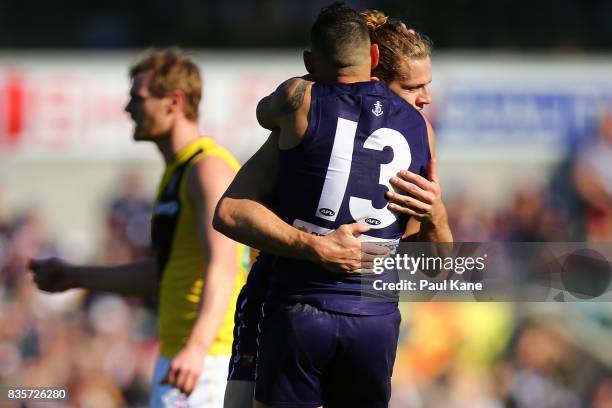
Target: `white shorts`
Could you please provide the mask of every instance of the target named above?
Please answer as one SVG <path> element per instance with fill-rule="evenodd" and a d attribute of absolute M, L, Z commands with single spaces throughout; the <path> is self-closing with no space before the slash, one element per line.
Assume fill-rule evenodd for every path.
<path fill-rule="evenodd" d="M 193 392 L 188 397 L 178 389 L 168 384 L 159 384 L 165 378 L 170 367 L 170 359 L 160 356 L 157 361 L 154 373 L 152 386 L 150 408 L 222 408 L 227 378 L 227 374 L 230 356 L 206 356 L 204 362 L 204 369 Z"/>

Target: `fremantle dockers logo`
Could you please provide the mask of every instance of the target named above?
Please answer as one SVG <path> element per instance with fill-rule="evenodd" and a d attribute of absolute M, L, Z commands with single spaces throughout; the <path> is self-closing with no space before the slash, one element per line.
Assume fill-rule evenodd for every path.
<path fill-rule="evenodd" d="M 374 103 L 374 109 L 373 107 L 372 112 L 376 117 L 380 116 L 384 113 L 382 107 L 382 103 L 381 105 L 380 101 L 376 101 L 375 105 Z"/>

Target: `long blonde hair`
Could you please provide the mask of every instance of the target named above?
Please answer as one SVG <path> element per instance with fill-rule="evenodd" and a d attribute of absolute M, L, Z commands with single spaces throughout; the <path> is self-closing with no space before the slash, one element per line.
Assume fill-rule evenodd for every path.
<path fill-rule="evenodd" d="M 423 59 L 430 55 L 433 44 L 431 40 L 426 36 L 415 31 L 407 29 L 405 25 L 399 21 L 392 21 L 382 12 L 375 10 L 361 12 L 362 16 L 366 22 L 370 35 L 371 42 L 377 44 L 379 49 L 379 64 L 372 72 L 373 75 L 386 82 L 396 79 L 401 65 L 406 58 L 410 60 L 415 59 Z"/>

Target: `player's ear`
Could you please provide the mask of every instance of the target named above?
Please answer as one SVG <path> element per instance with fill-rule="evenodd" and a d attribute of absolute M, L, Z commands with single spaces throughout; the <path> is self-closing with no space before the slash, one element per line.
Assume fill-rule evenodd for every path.
<path fill-rule="evenodd" d="M 375 69 L 379 62 L 379 49 L 377 44 L 372 43 L 370 47 L 371 65 L 371 69 Z"/>
<path fill-rule="evenodd" d="M 170 108 L 174 109 L 177 111 L 183 111 L 184 113 L 184 109 L 186 101 L 186 98 L 185 93 L 179 90 L 173 90 L 170 94 Z"/>
<path fill-rule="evenodd" d="M 316 71 L 315 66 L 314 57 L 311 51 L 309 50 L 304 50 L 303 53 L 303 59 L 305 67 L 308 73 L 314 75 L 315 71 Z"/>

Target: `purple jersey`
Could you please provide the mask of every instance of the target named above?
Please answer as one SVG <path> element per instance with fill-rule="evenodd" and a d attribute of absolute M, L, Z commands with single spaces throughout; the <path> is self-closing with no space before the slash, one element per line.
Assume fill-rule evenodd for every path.
<path fill-rule="evenodd" d="M 390 189 L 389 179 L 405 168 L 417 174 L 425 174 L 430 158 L 426 124 L 421 114 L 412 106 L 391 92 L 385 84 L 380 82 L 364 82 L 351 84 L 324 85 L 316 84 L 312 87 L 308 128 L 300 145 L 288 150 L 281 150 L 276 202 L 278 213 L 287 223 L 311 233 L 324 235 L 345 224 L 357 221 L 369 224 L 372 229 L 360 238 L 364 241 L 398 242 L 405 229 L 407 218 L 389 210 L 385 192 Z M 361 291 L 368 279 L 394 280 L 389 276 L 340 276 L 332 274 L 316 264 L 279 257 L 276 263 L 270 290 L 270 300 L 308 303 L 320 308 L 335 312 L 366 315 L 391 313 L 398 300 L 395 295 L 372 293 L 374 297 L 383 297 L 382 302 L 364 301 Z"/>

